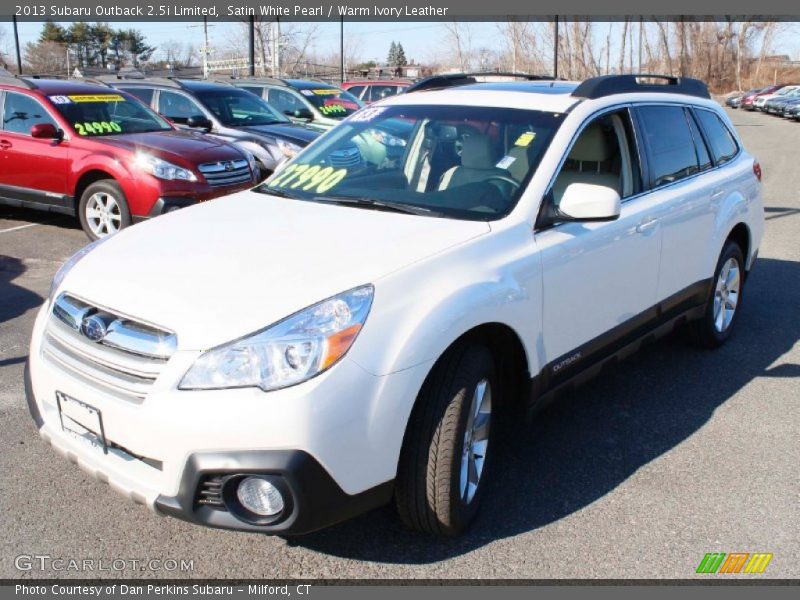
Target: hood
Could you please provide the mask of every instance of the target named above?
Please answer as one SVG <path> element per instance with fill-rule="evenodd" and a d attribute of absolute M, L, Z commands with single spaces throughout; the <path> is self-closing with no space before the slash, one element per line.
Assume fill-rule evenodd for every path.
<path fill-rule="evenodd" d="M 320 135 L 322 131 L 305 126 L 289 123 L 277 123 L 275 124 L 252 126 L 243 128 L 244 131 L 258 135 L 269 135 L 275 137 L 281 138 L 304 147 Z"/>
<path fill-rule="evenodd" d="M 248 191 L 164 215 L 117 233 L 80 261 L 66 277 L 62 289 L 94 303 L 177 332 L 179 349 L 204 350 L 263 328 L 324 299 L 357 286 L 375 282 L 384 275 L 490 231 L 489 223 L 399 214 L 359 208 L 285 199 Z M 375 303 L 380 303 L 380 288 L 377 284 Z"/>
<path fill-rule="evenodd" d="M 229 143 L 211 136 L 194 132 L 176 130 L 172 131 L 130 134 L 98 138 L 105 144 L 109 144 L 133 152 L 140 149 L 156 155 L 167 160 L 194 163 L 198 163 L 238 159 L 242 158 L 242 153 Z"/>

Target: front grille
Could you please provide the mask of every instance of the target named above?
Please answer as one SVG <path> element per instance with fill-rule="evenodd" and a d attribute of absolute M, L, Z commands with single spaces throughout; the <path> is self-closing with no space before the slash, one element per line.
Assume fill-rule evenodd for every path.
<path fill-rule="evenodd" d="M 198 168 L 210 186 L 217 187 L 240 184 L 250 182 L 252 177 L 247 160 L 232 160 L 201 164 Z"/>
<path fill-rule="evenodd" d="M 144 399 L 166 363 L 177 347 L 177 339 L 174 334 L 105 310 L 70 296 L 62 294 L 56 301 L 47 325 L 42 346 L 42 355 L 49 362 L 71 376 L 99 390 L 127 400 L 140 401 Z M 96 330 L 92 330 L 92 326 L 102 328 L 102 335 Z"/>
<path fill-rule="evenodd" d="M 216 509 L 222 510 L 226 510 L 223 500 L 222 494 L 223 480 L 223 476 L 219 475 L 207 475 L 202 478 L 198 487 L 197 494 L 195 501 L 198 506 L 209 506 Z"/>
<path fill-rule="evenodd" d="M 361 154 L 359 148 L 353 145 L 331 152 L 328 158 L 331 165 L 340 168 L 352 168 L 361 164 Z"/>

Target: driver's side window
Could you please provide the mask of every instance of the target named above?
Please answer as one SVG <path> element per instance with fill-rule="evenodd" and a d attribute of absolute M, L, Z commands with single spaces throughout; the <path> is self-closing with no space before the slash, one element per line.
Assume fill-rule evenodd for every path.
<path fill-rule="evenodd" d="M 605 186 L 615 190 L 623 199 L 641 191 L 641 178 L 632 125 L 628 109 L 623 110 L 605 114 L 589 122 L 577 137 L 552 186 L 551 201 L 554 206 L 558 206 L 567 187 L 574 183 L 579 183 Z"/>
<path fill-rule="evenodd" d="M 158 107 L 158 112 L 172 121 L 181 124 L 186 124 L 190 117 L 203 116 L 203 111 L 197 104 L 187 97 L 181 94 L 163 90 L 159 92 Z"/>

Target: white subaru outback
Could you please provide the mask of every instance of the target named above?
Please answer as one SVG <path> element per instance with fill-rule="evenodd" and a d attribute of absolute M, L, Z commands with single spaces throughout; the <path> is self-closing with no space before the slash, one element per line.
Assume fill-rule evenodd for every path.
<path fill-rule="evenodd" d="M 656 337 L 685 324 L 697 342 L 711 348 L 727 341 L 736 323 L 747 276 L 764 233 L 759 164 L 743 148 L 730 121 L 698 80 L 666 78 L 659 82 L 628 76 L 601 77 L 578 84 L 556 81 L 477 82 L 462 76 L 434 78 L 417 90 L 359 111 L 313 143 L 257 189 L 163 216 L 85 247 L 60 269 L 35 323 L 25 381 L 29 407 L 43 438 L 59 452 L 123 494 L 161 513 L 210 526 L 281 534 L 313 531 L 393 500 L 407 525 L 436 535 L 458 535 L 476 515 L 504 417 L 514 420 Z M 345 164 L 330 157 L 352 147 L 365 148 Z"/>

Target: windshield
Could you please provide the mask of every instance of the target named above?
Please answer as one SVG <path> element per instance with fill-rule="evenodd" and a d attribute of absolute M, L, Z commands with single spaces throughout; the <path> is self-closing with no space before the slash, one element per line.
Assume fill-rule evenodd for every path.
<path fill-rule="evenodd" d="M 266 125 L 277 123 L 289 123 L 288 119 L 282 115 L 265 101 L 251 93 L 237 88 L 221 90 L 203 91 L 196 92 L 196 96 L 225 126 L 234 127 L 240 127 Z"/>
<path fill-rule="evenodd" d="M 365 108 L 326 134 L 273 175 L 257 191 L 304 200 L 340 202 L 384 209 L 389 205 L 393 208 L 422 209 L 438 216 L 476 220 L 493 220 L 505 215 L 512 209 L 563 119 L 563 115 L 539 111 L 473 106 L 420 105 Z"/>
<path fill-rule="evenodd" d="M 173 130 L 168 122 L 140 102 L 125 94 L 117 93 L 53 95 L 48 98 L 59 113 L 63 116 L 79 136 L 95 137 L 109 135 L 130 134 Z"/>
<path fill-rule="evenodd" d="M 319 87 L 300 89 L 300 93 L 304 95 L 308 101 L 316 107 L 323 116 L 340 120 L 349 116 L 365 105 L 351 94 L 338 88 L 326 86 L 322 84 Z"/>

